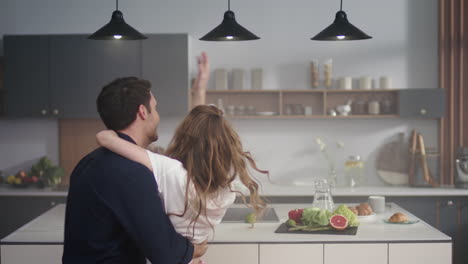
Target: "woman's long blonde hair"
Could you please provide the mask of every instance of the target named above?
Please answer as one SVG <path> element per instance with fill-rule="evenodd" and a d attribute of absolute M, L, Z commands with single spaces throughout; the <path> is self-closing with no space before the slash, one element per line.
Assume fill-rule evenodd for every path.
<path fill-rule="evenodd" d="M 197 215 L 191 220 L 191 224 L 196 222 L 201 215 L 206 216 L 207 201 L 212 197 L 217 197 L 218 191 L 228 188 L 234 192 L 231 188 L 231 184 L 237 176 L 250 192 L 249 206 L 255 210 L 257 214 L 261 214 L 266 205 L 259 195 L 259 186 L 248 171 L 247 164 L 260 173 L 268 174 L 268 171 L 259 170 L 249 152 L 244 152 L 240 138 L 230 124 L 223 116 L 223 112 L 215 106 L 205 105 L 199 105 L 193 109 L 178 127 L 165 154 L 182 162 L 188 174 L 188 180 L 185 192 L 186 196 L 184 215 L 187 210 L 190 184 L 192 181 L 196 192 Z M 236 192 L 241 194 L 245 204 L 246 198 L 241 192 Z"/>

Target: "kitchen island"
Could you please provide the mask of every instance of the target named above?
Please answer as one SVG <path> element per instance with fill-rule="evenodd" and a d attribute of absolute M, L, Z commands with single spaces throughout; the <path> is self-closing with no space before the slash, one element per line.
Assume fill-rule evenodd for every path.
<path fill-rule="evenodd" d="M 447 264 L 452 263 L 452 239 L 405 210 L 395 204 L 389 203 L 386 212 L 361 221 L 356 235 L 283 234 L 274 233 L 280 224 L 286 220 L 288 211 L 297 208 L 309 207 L 311 204 L 273 204 L 269 206 L 275 209 L 281 221 L 274 223 L 257 223 L 253 229 L 247 223 L 223 223 L 215 228 L 215 237 L 210 243 L 210 247 L 204 259 L 210 264 L 228 264 L 232 263 L 255 264 L 293 263 L 326 264 L 342 263 L 409 264 Z M 63 228 L 65 205 L 60 204 L 45 213 L 7 237 L 1 240 L 1 264 L 24 263 L 51 264 L 60 263 L 63 246 Z M 407 225 L 388 224 L 381 221 L 397 211 L 407 214 L 411 220 L 419 220 L 418 223 Z M 243 207 L 237 204 L 232 207 Z"/>

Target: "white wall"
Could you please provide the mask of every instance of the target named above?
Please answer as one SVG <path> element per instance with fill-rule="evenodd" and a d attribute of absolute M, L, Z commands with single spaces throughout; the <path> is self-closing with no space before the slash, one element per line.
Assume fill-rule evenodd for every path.
<path fill-rule="evenodd" d="M 334 77 L 368 75 L 376 78 L 383 75 L 392 76 L 395 88 L 434 88 L 438 86 L 437 28 L 437 0 L 344 0 L 344 7 L 350 22 L 375 38 L 371 40 L 346 42 L 317 42 L 309 39 L 331 23 L 339 6 L 339 1 L 303 0 L 288 1 L 272 0 L 232 0 L 231 5 L 239 23 L 261 37 L 259 41 L 227 43 L 197 41 L 200 37 L 219 24 L 227 7 L 227 1 L 203 0 L 163 0 L 159 1 L 139 0 L 120 0 L 120 7 L 128 23 L 142 32 L 151 33 L 188 33 L 193 36 L 192 45 L 192 54 L 208 51 L 213 69 L 223 67 L 229 69 L 239 67 L 248 70 L 254 67 L 262 67 L 264 71 L 264 85 L 266 89 L 309 89 L 309 65 L 312 58 L 334 58 Z M 407 132 L 414 128 L 424 133 L 428 146 L 437 146 L 437 125 L 435 121 L 389 120 L 237 120 L 233 122 L 244 140 L 245 146 L 253 152 L 262 167 L 271 170 L 273 179 L 298 178 L 322 175 L 326 171 L 322 157 L 318 153 L 313 139 L 317 136 L 323 136 L 330 141 L 343 140 L 347 146 L 337 159 L 337 164 L 342 164 L 347 155 L 358 154 L 365 158 L 369 169 L 371 183 L 382 184 L 373 174 L 376 149 L 389 140 L 398 132 Z M 37 1 L 29 0 L 1 0 L 0 5 L 0 34 L 37 34 L 90 33 L 107 23 L 114 8 L 114 2 L 109 0 L 90 0 L 72 1 L 50 0 Z M 166 120 L 161 126 L 161 144 L 167 144 L 177 120 Z M 22 129 L 14 121 L 2 121 L 1 126 L 7 125 Z M 20 148 L 21 139 L 9 143 Z M 16 157 L 20 160 L 25 156 L 18 153 Z M 0 169 L 8 165 L 0 161 Z M 5 140 L 0 137 L 0 145 Z"/>

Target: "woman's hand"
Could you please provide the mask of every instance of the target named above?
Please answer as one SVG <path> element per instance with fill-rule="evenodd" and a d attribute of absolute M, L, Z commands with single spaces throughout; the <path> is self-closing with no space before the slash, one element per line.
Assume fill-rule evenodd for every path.
<path fill-rule="evenodd" d="M 210 68 L 206 52 L 202 52 L 200 56 L 197 57 L 198 67 L 198 72 L 197 77 L 193 84 L 192 89 L 192 108 L 196 106 L 205 104 L 206 98 L 206 91 L 207 85 L 209 78 L 209 74 Z"/>
<path fill-rule="evenodd" d="M 206 52 L 202 52 L 200 56 L 197 57 L 198 67 L 198 74 L 197 79 L 200 81 L 208 81 L 209 77 L 209 72 L 210 68 L 207 54 Z M 205 88 L 207 87 L 203 87 L 201 88 Z"/>
<path fill-rule="evenodd" d="M 114 138 L 118 137 L 117 133 L 115 131 L 111 130 L 105 130 L 101 131 L 96 134 L 96 138 L 97 142 L 100 146 L 104 146 L 104 147 L 108 146 L 109 141 L 110 141 Z"/>

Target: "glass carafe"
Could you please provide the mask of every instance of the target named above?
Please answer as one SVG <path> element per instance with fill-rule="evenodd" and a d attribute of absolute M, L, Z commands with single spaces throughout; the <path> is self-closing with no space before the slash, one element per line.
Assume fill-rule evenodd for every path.
<path fill-rule="evenodd" d="M 313 207 L 317 207 L 321 209 L 325 209 L 329 211 L 333 211 L 334 209 L 334 204 L 331 192 L 331 186 L 330 182 L 326 179 L 319 179 L 314 182 L 315 184 L 315 194 L 313 202 Z"/>

